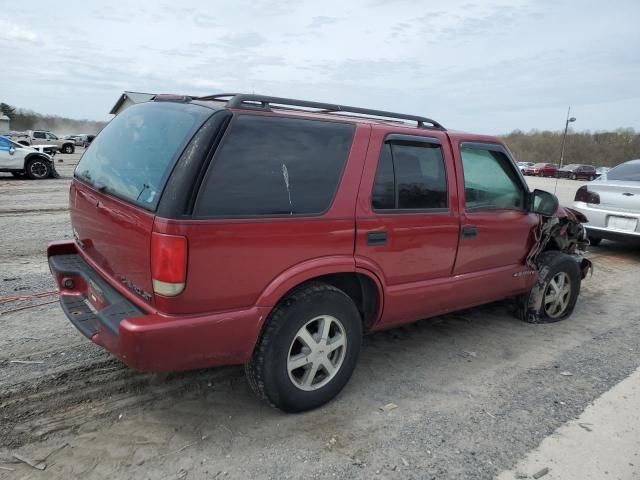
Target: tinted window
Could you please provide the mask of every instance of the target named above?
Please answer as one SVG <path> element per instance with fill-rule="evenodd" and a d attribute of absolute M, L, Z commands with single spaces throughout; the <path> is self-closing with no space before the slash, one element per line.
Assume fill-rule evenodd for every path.
<path fill-rule="evenodd" d="M 35 138 L 43 139 L 46 138 L 44 133 L 42 132 L 34 132 L 33 135 L 34 139 Z"/>
<path fill-rule="evenodd" d="M 8 150 L 9 149 L 11 145 L 9 141 L 6 139 L 2 137 L 0 137 L 0 149 L 4 150 Z"/>
<path fill-rule="evenodd" d="M 504 153 L 479 148 L 462 146 L 461 151 L 465 185 L 465 201 L 467 209 L 483 208 L 518 209 L 524 208 L 525 200 L 525 191 L 519 180 L 519 177 L 509 158 Z"/>
<path fill-rule="evenodd" d="M 80 160 L 75 172 L 77 176 L 113 194 L 138 204 L 146 208 L 155 208 L 160 194 L 173 164 L 197 129 L 214 112 L 207 108 L 195 105 L 164 102 L 149 102 L 129 107 L 119 114 L 107 125 L 91 144 Z"/>
<path fill-rule="evenodd" d="M 395 179 L 394 175 L 393 162 L 390 144 L 384 144 L 381 153 L 374 183 L 372 195 L 372 205 L 374 209 L 391 209 L 396 208 Z"/>
<path fill-rule="evenodd" d="M 315 214 L 325 211 L 331 204 L 350 148 L 355 128 L 352 124 L 264 116 L 238 115 L 233 122 L 213 160 L 198 198 L 195 211 L 197 216 L 237 216 Z"/>
<path fill-rule="evenodd" d="M 372 204 L 374 209 L 430 209 L 447 208 L 447 191 L 445 167 L 441 149 L 438 144 L 422 143 L 418 144 L 400 143 L 391 143 L 383 145 L 372 193 Z"/>
<path fill-rule="evenodd" d="M 633 181 L 640 181 L 640 161 L 634 161 L 632 162 L 624 163 L 613 168 L 606 173 L 606 180 Z"/>

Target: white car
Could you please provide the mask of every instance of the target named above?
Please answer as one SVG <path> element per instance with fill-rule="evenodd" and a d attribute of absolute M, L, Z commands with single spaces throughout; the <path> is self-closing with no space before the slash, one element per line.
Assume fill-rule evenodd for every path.
<path fill-rule="evenodd" d="M 57 176 L 54 163 L 52 157 L 32 147 L 25 146 L 15 142 L 5 137 L 0 136 L 0 172 L 9 172 L 14 176 L 20 178 L 27 177 L 31 179 L 43 179 Z"/>
<path fill-rule="evenodd" d="M 578 189 L 575 195 L 574 208 L 584 214 L 588 220 L 586 226 L 591 245 L 598 245 L 603 238 L 612 240 L 627 239 L 640 240 L 640 159 L 635 159 L 621 164 L 605 173 L 598 179 L 588 183 Z"/>

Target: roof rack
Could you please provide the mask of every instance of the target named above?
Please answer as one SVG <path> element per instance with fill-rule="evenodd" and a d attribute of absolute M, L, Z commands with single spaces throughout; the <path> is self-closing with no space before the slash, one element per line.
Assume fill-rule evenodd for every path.
<path fill-rule="evenodd" d="M 301 100 L 279 97 L 266 96 L 254 94 L 228 94 L 218 94 L 196 98 L 199 100 L 221 100 L 229 98 L 226 104 L 227 108 L 235 108 L 240 109 L 244 108 L 253 109 L 258 108 L 266 110 L 270 110 L 272 104 L 310 108 L 318 109 L 322 113 L 331 113 L 336 112 L 353 113 L 368 116 L 415 121 L 420 128 L 433 128 L 442 130 L 446 129 L 441 124 L 430 118 L 393 112 L 341 105 Z M 432 126 L 425 125 L 425 123 L 430 124 Z"/>

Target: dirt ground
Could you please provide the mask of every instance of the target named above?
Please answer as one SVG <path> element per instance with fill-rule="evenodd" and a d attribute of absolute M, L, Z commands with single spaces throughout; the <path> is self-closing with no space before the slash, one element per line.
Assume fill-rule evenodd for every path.
<path fill-rule="evenodd" d="M 367 478 L 451 478 L 490 479 L 513 466 L 562 424 L 579 416 L 588 405 L 640 366 L 640 287 L 638 277 L 639 247 L 605 241 L 588 254 L 595 264 L 594 277 L 585 279 L 577 309 L 571 319 L 551 325 L 529 325 L 514 318 L 508 301 L 428 320 L 366 338 L 354 377 L 337 400 L 314 412 L 288 416 L 259 402 L 248 388 L 241 366 L 167 375 L 141 374 L 129 370 L 73 329 L 57 304 L 45 257 L 47 242 L 71 237 L 65 194 L 78 154 L 59 156 L 61 179 L 35 182 L 0 176 L 0 421 L 0 479 L 124 479 Z M 568 203 L 581 182 L 558 181 L 560 202 Z M 555 180 L 529 179 L 532 186 L 553 191 Z M 393 401 L 399 407 L 385 413 L 378 408 Z"/>

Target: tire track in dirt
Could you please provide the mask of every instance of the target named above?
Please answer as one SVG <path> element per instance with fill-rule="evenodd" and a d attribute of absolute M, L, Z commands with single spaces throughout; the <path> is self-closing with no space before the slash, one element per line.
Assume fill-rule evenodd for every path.
<path fill-rule="evenodd" d="M 89 421 L 113 414 L 124 409 L 191 391 L 210 387 L 214 383 L 218 385 L 233 381 L 244 374 L 240 367 L 232 367 L 168 374 L 139 373 L 128 368 L 115 359 L 107 359 L 86 365 L 74 366 L 64 370 L 42 376 L 38 381 L 29 380 L 11 386 L 0 393 L 0 446 L 15 448 L 30 442 L 42 440 L 52 433 L 76 428 Z"/>

